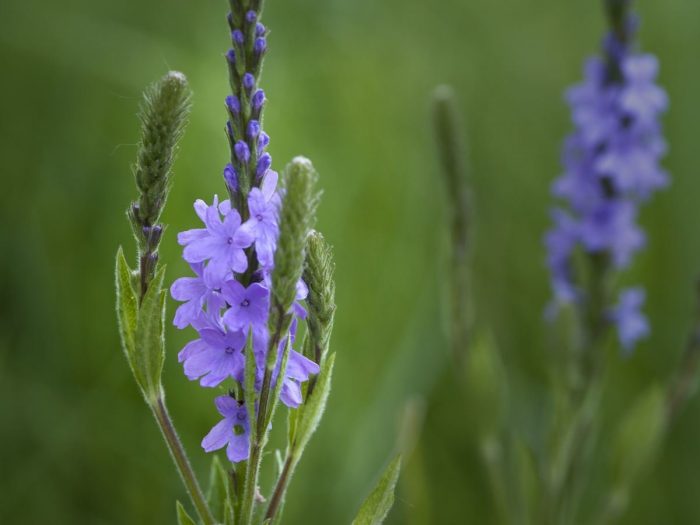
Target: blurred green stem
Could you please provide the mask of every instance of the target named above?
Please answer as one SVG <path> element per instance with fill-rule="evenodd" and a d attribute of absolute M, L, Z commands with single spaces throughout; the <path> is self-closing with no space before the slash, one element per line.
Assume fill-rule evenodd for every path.
<path fill-rule="evenodd" d="M 667 423 L 669 426 L 673 424 L 684 405 L 693 394 L 697 380 L 698 370 L 700 366 L 700 281 L 696 282 L 697 307 L 697 318 L 693 329 L 688 339 L 685 350 L 678 368 L 676 372 L 676 376 L 669 387 L 667 401 Z"/>
<path fill-rule="evenodd" d="M 451 238 L 451 274 L 450 278 L 451 310 L 451 344 L 454 357 L 458 362 L 462 361 L 468 349 L 471 327 L 469 297 L 469 233 L 470 209 L 464 133 L 452 88 L 448 86 L 440 86 L 435 89 L 433 96 L 433 115 L 434 127 L 440 160 L 442 164 L 447 193 Z"/>
<path fill-rule="evenodd" d="M 509 510 L 507 484 L 504 474 L 503 451 L 503 446 L 501 441 L 495 434 L 482 439 L 480 446 L 482 458 L 486 468 L 490 486 L 497 512 L 499 522 L 505 525 L 509 525 L 511 522 Z"/>
<path fill-rule="evenodd" d="M 201 520 L 204 525 L 214 525 L 215 521 L 209 508 L 175 428 L 164 401 L 164 397 L 161 393 L 156 399 L 149 401 L 149 405 L 159 426 L 178 471 L 194 506 Z"/>

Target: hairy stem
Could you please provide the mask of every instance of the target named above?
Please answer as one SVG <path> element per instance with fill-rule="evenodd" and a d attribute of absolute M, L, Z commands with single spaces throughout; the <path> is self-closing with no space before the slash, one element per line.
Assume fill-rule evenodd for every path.
<path fill-rule="evenodd" d="M 162 394 L 149 403 L 149 404 L 165 440 L 173 460 L 195 508 L 201 520 L 204 525 L 215 525 L 215 520 L 207 504 L 206 500 L 189 461 L 167 409 Z"/>

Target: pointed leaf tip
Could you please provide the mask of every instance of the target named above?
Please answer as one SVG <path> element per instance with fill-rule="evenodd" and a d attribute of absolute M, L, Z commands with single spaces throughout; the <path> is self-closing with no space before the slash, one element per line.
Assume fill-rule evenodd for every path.
<path fill-rule="evenodd" d="M 382 475 L 378 483 L 362 505 L 355 519 L 353 520 L 352 525 L 382 525 L 393 505 L 395 487 L 399 477 L 401 466 L 401 455 L 397 455 L 391 462 Z"/>
<path fill-rule="evenodd" d="M 177 515 L 178 525 L 196 525 L 196 523 L 189 515 L 185 509 L 178 500 L 176 503 L 176 509 Z"/>

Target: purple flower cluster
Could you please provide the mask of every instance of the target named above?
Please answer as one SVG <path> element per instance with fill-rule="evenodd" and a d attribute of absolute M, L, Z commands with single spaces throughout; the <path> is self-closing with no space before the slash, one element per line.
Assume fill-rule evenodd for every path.
<path fill-rule="evenodd" d="M 639 205 L 668 183 L 668 176 L 658 163 L 667 150 L 658 119 L 668 106 L 667 94 L 655 82 L 658 71 L 658 62 L 655 56 L 633 52 L 613 31 L 604 41 L 605 58 L 590 58 L 584 68 L 584 82 L 567 91 L 567 99 L 572 111 L 574 131 L 566 140 L 563 155 L 564 173 L 553 184 L 553 194 L 565 202 L 569 209 L 555 208 L 552 214 L 554 225 L 545 238 L 555 304 L 570 303 L 585 300 L 584 291 L 579 288 L 572 261 L 575 251 L 603 256 L 613 268 L 620 270 L 628 267 L 634 254 L 645 245 L 645 235 L 637 223 Z M 631 349 L 637 341 L 649 333 L 647 321 L 640 311 L 644 300 L 643 291 L 634 289 L 621 292 L 620 305 L 608 311 L 608 319 L 617 326 L 620 341 L 625 349 Z"/>
<path fill-rule="evenodd" d="M 186 376 L 204 387 L 217 387 L 226 381 L 233 382 L 230 394 L 215 398 L 217 409 L 224 418 L 204 438 L 202 445 L 207 452 L 227 447 L 227 456 L 233 463 L 247 459 L 249 451 L 249 417 L 243 397 L 246 362 L 245 346 L 250 336 L 256 369 L 255 389 L 259 392 L 262 386 L 270 337 L 268 326 L 272 271 L 279 232 L 278 213 L 281 202 L 277 172 L 271 169 L 271 156 L 265 151 L 270 139 L 261 129 L 261 117 L 266 95 L 256 85 L 262 59 L 267 47 L 265 39 L 266 29 L 257 21 L 258 15 L 253 11 L 246 12 L 234 1 L 236 8 L 229 18 L 233 46 L 226 55 L 234 93 L 225 98 L 229 117 L 226 128 L 231 148 L 231 162 L 224 168 L 224 178 L 230 198 L 220 201 L 215 195 L 211 205 L 197 199 L 194 208 L 204 227 L 181 232 L 177 240 L 183 247 L 183 257 L 190 265 L 195 276 L 177 279 L 170 288 L 173 298 L 183 303 L 177 310 L 173 324 L 181 329 L 191 326 L 197 331 L 198 338 L 188 343 L 178 355 Z M 319 371 L 319 366 L 291 348 L 280 388 L 280 400 L 290 407 L 297 407 L 302 401 L 301 384 Z M 278 381 L 283 353 L 288 343 L 293 344 L 298 320 L 306 318 L 306 312 L 300 302 L 306 299 L 309 289 L 299 280 L 295 305 L 291 306 L 294 317 L 288 333 L 281 336 L 277 366 L 272 375 L 273 386 Z"/>
<path fill-rule="evenodd" d="M 181 232 L 177 241 L 184 246 L 183 257 L 190 265 L 196 276 L 180 278 L 172 284 L 171 295 L 183 303 L 176 312 L 174 323 L 178 328 L 192 327 L 198 332 L 198 338 L 188 343 L 177 356 L 189 380 L 198 380 L 203 387 L 217 387 L 230 378 L 243 387 L 245 366 L 245 347 L 248 335 L 252 334 L 253 350 L 256 360 L 256 389 L 261 387 L 269 339 L 268 326 L 272 264 L 277 234 L 277 209 L 280 196 L 275 189 L 277 174 L 271 170 L 263 180 L 262 188 L 251 191 L 248 201 L 249 210 L 255 208 L 257 215 L 242 224 L 239 213 L 227 200 L 219 203 L 216 196 L 211 206 L 198 199 L 194 207 L 205 227 Z M 230 444 L 227 450 L 230 461 L 240 461 L 247 458 L 247 416 L 243 399 L 226 401 L 226 396 L 217 399 L 217 407 L 224 417 L 241 419 L 240 431 L 246 435 L 244 441 L 229 424 L 228 432 L 222 432 L 219 423 L 203 441 L 203 447 L 208 451 Z M 318 365 L 292 348 L 281 387 L 280 399 L 289 407 L 296 407 L 302 402 L 301 383 L 320 370 Z M 292 308 L 297 319 L 303 319 L 307 313 L 299 301 L 306 299 L 308 290 L 301 280 L 297 288 L 297 301 Z M 256 253 L 255 270 L 247 286 L 241 278 L 247 274 L 250 253 Z M 296 326 L 294 321 L 288 334 L 282 339 L 278 354 L 281 359 L 287 340 L 294 341 Z M 272 380 L 276 381 L 280 365 L 279 361 Z"/>

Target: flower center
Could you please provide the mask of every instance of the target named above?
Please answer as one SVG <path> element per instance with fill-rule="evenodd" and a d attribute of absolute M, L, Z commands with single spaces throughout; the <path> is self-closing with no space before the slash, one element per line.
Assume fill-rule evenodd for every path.
<path fill-rule="evenodd" d="M 232 245 L 233 243 L 233 238 L 231 237 L 230 236 L 227 240 L 227 244 Z"/>
<path fill-rule="evenodd" d="M 233 347 L 226 347 L 225 352 L 230 355 L 231 354 L 233 354 L 235 350 Z"/>
<path fill-rule="evenodd" d="M 246 298 L 239 304 L 243 307 L 247 307 L 251 304 L 250 303 L 249 299 Z"/>
<path fill-rule="evenodd" d="M 262 214 L 256 214 L 255 218 L 259 221 L 262 221 L 263 219 L 263 218 Z"/>

